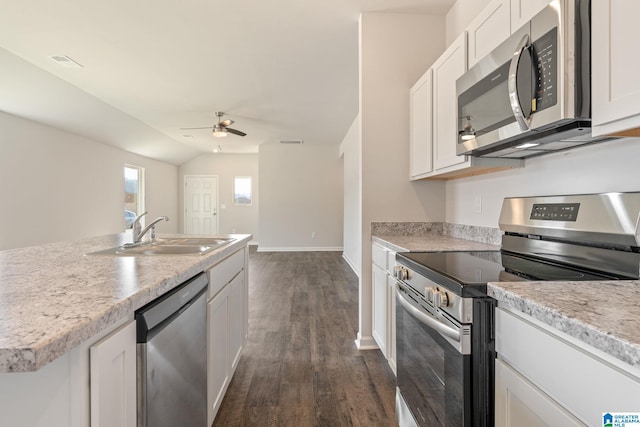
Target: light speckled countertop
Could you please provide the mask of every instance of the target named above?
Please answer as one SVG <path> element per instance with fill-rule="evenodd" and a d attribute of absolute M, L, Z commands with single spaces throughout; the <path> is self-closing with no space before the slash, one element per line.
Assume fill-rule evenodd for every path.
<path fill-rule="evenodd" d="M 500 246 L 447 236 L 437 233 L 413 236 L 373 236 L 372 241 L 397 252 L 423 251 L 428 252 L 455 251 L 476 251 L 499 250 Z"/>
<path fill-rule="evenodd" d="M 536 319 L 612 356 L 640 370 L 640 281 L 581 281 L 579 282 L 497 282 L 488 284 L 488 294 L 498 301 L 499 306 L 508 307 L 531 316 Z M 499 246 L 444 235 L 437 232 L 412 235 L 374 235 L 371 240 L 394 251 L 422 251 L 429 252 L 475 250 L 500 250 Z"/>
<path fill-rule="evenodd" d="M 229 235 L 224 237 L 235 237 L 236 241 L 204 255 L 187 255 L 124 257 L 101 255 L 84 255 L 91 252 L 118 246 L 131 240 L 130 235 L 119 234 L 10 250 L 0 251 L 0 372 L 21 372 L 36 371 L 82 342 L 123 318 L 157 297 L 211 266 L 247 244 L 252 235 Z"/>
<path fill-rule="evenodd" d="M 616 358 L 640 370 L 640 281 L 576 281 L 574 282 L 501 282 L 488 284 L 488 294 L 497 300 L 499 306 L 508 307 L 526 314 Z"/>

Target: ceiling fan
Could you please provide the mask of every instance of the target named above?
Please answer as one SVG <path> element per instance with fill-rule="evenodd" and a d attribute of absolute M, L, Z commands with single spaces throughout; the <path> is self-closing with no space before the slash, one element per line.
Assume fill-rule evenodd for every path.
<path fill-rule="evenodd" d="M 212 129 L 214 137 L 226 137 L 228 133 L 231 133 L 243 137 L 247 135 L 244 132 L 228 127 L 234 123 L 234 121 L 229 119 L 223 120 L 222 119 L 224 112 L 217 112 L 213 113 L 218 117 L 218 123 L 212 126 L 203 127 L 183 128 L 179 128 L 182 130 L 205 129 Z"/>

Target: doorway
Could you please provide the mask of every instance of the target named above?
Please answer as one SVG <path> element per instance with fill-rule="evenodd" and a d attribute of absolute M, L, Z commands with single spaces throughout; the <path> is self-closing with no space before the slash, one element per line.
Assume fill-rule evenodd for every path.
<path fill-rule="evenodd" d="M 217 234 L 219 222 L 218 217 L 218 176 L 186 175 L 184 178 L 185 191 L 184 192 L 184 205 L 185 209 L 184 222 L 184 232 L 187 234 Z"/>

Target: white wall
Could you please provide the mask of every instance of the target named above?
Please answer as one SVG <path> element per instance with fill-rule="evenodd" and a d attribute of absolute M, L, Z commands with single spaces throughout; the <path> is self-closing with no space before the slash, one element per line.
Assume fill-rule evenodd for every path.
<path fill-rule="evenodd" d="M 178 228 L 182 232 L 184 228 L 184 175 L 217 175 L 219 192 L 219 232 L 223 234 L 237 233 L 253 235 L 253 243 L 259 241 L 258 231 L 259 217 L 259 187 L 258 154 L 236 154 L 217 153 L 202 155 L 181 165 L 178 170 L 178 179 L 180 184 L 178 190 L 179 221 Z M 235 176 L 251 176 L 253 197 L 251 206 L 235 206 L 233 199 L 233 182 Z"/>
<path fill-rule="evenodd" d="M 628 138 L 584 147 L 526 160 L 525 169 L 513 170 L 456 180 L 448 181 L 446 191 L 447 209 L 446 222 L 492 227 L 498 227 L 498 219 L 503 197 L 573 194 L 582 194 L 586 193 L 640 191 L 640 170 L 638 163 L 640 156 L 640 138 Z M 482 213 L 476 214 L 473 210 L 473 202 L 478 195 L 482 198 Z"/>
<path fill-rule="evenodd" d="M 360 138 L 360 116 L 359 113 L 344 138 L 340 148 L 343 156 L 344 168 L 344 204 L 343 233 L 343 257 L 349 264 L 357 275 L 360 275 L 361 260 L 362 222 L 361 211 L 362 201 L 361 197 Z"/>
<path fill-rule="evenodd" d="M 432 181 L 409 182 L 409 89 L 431 65 L 445 49 L 445 23 L 443 16 L 405 14 L 363 13 L 360 19 L 360 90 L 362 199 L 360 301 L 360 322 L 357 342 L 361 349 L 374 345 L 371 336 L 371 255 L 370 222 L 375 221 L 443 221 L 445 216 L 444 203 L 444 183 Z"/>
<path fill-rule="evenodd" d="M 177 167 L 140 156 L 38 123 L 0 112 L 0 198 L 2 205 L 0 212 L 0 249 L 7 249 L 65 240 L 122 232 L 123 228 L 124 192 L 124 179 L 123 168 L 125 163 L 144 167 L 146 176 L 146 205 L 150 218 L 166 214 L 174 221 L 158 223 L 157 232 L 176 232 Z"/>
<path fill-rule="evenodd" d="M 261 198 L 259 223 L 260 237 L 259 250 L 341 250 L 343 239 L 343 165 L 339 155 L 338 144 L 318 146 L 305 144 L 299 145 L 272 143 L 260 145 L 259 156 L 260 192 Z M 316 238 L 311 237 L 312 232 L 316 232 Z"/>

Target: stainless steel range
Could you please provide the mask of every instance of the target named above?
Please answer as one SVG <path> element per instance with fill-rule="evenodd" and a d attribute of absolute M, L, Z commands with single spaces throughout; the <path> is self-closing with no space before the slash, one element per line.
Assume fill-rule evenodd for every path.
<path fill-rule="evenodd" d="M 493 314 L 495 301 L 485 295 L 487 282 L 514 281 L 554 281 L 640 279 L 640 193 L 608 193 L 586 195 L 510 198 L 504 200 L 498 224 L 504 232 L 501 251 L 418 253 L 397 253 L 396 320 L 397 360 L 397 382 L 396 407 L 400 426 L 462 426 L 486 427 L 494 425 L 493 412 L 494 375 Z"/>

